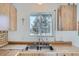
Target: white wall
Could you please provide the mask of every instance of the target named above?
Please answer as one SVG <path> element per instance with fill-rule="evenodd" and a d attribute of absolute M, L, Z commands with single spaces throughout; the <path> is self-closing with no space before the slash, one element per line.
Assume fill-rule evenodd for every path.
<path fill-rule="evenodd" d="M 35 37 L 31 37 L 31 36 L 29 36 L 30 33 L 29 33 L 29 17 L 31 13 L 34 13 L 34 12 L 53 12 L 53 10 L 58 8 L 60 4 L 44 4 L 44 6 L 43 6 L 44 8 L 40 9 L 39 11 L 38 9 L 35 8 L 35 6 L 37 6 L 37 5 L 39 6 L 38 4 L 25 4 L 23 3 L 23 4 L 13 4 L 16 7 L 17 10 L 17 31 L 14 32 L 14 31 L 9 31 L 9 35 L 8 36 L 9 36 L 9 41 L 32 41 L 36 39 Z M 22 18 L 24 18 L 25 20 L 24 24 L 22 24 Z M 49 42 L 51 40 L 53 41 L 53 38 L 49 37 Z M 44 9 L 42 10 L 42 9 Z M 42 7 L 42 6 L 41 6 Z"/>
<path fill-rule="evenodd" d="M 75 44 L 79 44 L 76 42 L 78 35 L 77 31 L 57 31 L 56 34 L 56 41 L 65 41 L 66 42 L 71 41 L 73 46 L 79 47 Z"/>
<path fill-rule="evenodd" d="M 76 35 L 76 31 L 57 31 L 56 33 L 56 37 L 57 41 L 73 41 L 75 39 Z"/>
<path fill-rule="evenodd" d="M 9 41 L 33 41 L 38 39 L 35 37 L 29 36 L 29 18 L 30 14 L 36 12 L 38 12 L 40 11 L 36 9 L 34 7 L 35 4 L 13 4 L 17 9 L 17 31 L 9 31 L 9 33 L 8 38 L 9 36 Z M 76 43 L 76 39 L 77 41 L 78 42 L 79 40 L 77 40 L 77 38 L 79 38 L 76 31 L 56 31 L 55 36 L 56 37 L 47 37 L 50 39 L 47 41 L 72 41 L 73 45 L 78 46 L 76 45 L 79 44 L 79 43 L 78 43 Z M 61 4 L 44 4 L 46 7 L 46 9 L 40 10 L 41 13 L 42 12 L 52 12 L 53 10 L 58 8 Z M 25 20 L 24 24 L 22 24 L 22 18 L 26 19 Z"/>

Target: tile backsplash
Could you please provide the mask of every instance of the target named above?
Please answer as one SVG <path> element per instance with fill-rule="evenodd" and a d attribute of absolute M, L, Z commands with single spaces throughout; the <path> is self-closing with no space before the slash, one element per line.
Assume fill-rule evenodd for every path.
<path fill-rule="evenodd" d="M 8 42 L 8 31 L 0 31 L 0 46 L 3 46 L 7 44 Z"/>

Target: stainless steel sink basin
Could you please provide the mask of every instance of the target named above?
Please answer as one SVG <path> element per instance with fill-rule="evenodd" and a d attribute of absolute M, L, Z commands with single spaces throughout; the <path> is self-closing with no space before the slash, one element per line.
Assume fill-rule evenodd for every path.
<path fill-rule="evenodd" d="M 32 49 L 40 50 L 45 49 L 54 50 L 52 46 L 48 45 L 30 45 L 28 46 L 27 46 L 25 50 Z"/>

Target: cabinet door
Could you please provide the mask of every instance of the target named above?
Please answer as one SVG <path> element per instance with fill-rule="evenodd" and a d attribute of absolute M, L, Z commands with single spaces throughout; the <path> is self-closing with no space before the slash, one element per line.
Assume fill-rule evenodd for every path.
<path fill-rule="evenodd" d="M 15 31 L 17 26 L 16 27 L 17 23 L 17 13 L 16 8 L 12 5 L 10 5 L 10 29 L 11 31 Z"/>
<path fill-rule="evenodd" d="M 59 10 L 58 11 L 58 17 L 59 15 L 58 20 L 58 26 L 57 24 L 58 28 L 57 26 L 58 30 L 63 31 L 72 31 L 76 30 L 76 19 L 77 21 L 76 16 L 76 6 L 74 5 L 64 5 L 66 6 L 61 6 Z"/>
<path fill-rule="evenodd" d="M 9 4 L 5 3 L 0 3 L 0 15 L 4 15 L 9 16 Z"/>

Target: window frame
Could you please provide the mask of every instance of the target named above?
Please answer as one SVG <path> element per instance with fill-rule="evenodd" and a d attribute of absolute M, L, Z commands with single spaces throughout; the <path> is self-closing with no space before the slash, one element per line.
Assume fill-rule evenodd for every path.
<path fill-rule="evenodd" d="M 38 34 L 39 35 L 35 34 L 32 34 L 30 30 L 30 16 L 37 14 L 51 14 L 52 15 L 51 18 L 52 18 L 51 21 L 52 21 L 50 27 L 50 33 L 49 33 L 45 35 L 41 35 L 44 36 L 53 36 L 55 34 L 56 28 L 55 29 L 56 25 L 56 21 L 55 23 L 56 17 L 56 12 L 55 11 L 53 12 L 48 12 L 50 13 L 46 12 L 42 12 L 32 13 L 29 17 L 29 35 L 32 36 L 41 36 Z M 52 16 L 55 15 L 54 17 Z M 54 19 L 54 20 L 53 21 L 53 19 Z"/>

